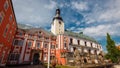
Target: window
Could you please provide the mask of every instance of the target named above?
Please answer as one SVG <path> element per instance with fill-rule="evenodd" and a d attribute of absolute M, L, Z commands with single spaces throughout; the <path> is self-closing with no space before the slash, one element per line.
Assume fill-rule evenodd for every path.
<path fill-rule="evenodd" d="M 78 40 L 77 39 L 78 45 L 80 45 L 80 41 Z"/>
<path fill-rule="evenodd" d="M 58 44 L 56 44 L 56 48 L 58 48 Z"/>
<path fill-rule="evenodd" d="M 47 44 L 46 45 L 45 43 L 44 48 L 47 48 Z"/>
<path fill-rule="evenodd" d="M 29 41 L 27 45 L 29 46 L 27 47 L 31 47 L 32 43 L 32 42 Z"/>
<path fill-rule="evenodd" d="M 54 59 L 56 57 L 54 56 L 50 56 L 50 60 Z"/>
<path fill-rule="evenodd" d="M 74 43 L 73 42 L 73 39 L 71 37 L 70 39 L 70 44 Z"/>
<path fill-rule="evenodd" d="M 8 0 L 6 0 L 5 5 L 4 3 L 4 8 L 6 12 L 9 6 L 8 1 Z"/>
<path fill-rule="evenodd" d="M 14 27 L 15 22 L 13 22 L 12 26 Z"/>
<path fill-rule="evenodd" d="M 10 41 L 12 32 L 11 30 L 8 36 L 8 41 Z"/>
<path fill-rule="evenodd" d="M 93 44 L 91 42 L 91 47 L 93 47 Z"/>
<path fill-rule="evenodd" d="M 85 41 L 85 46 L 87 46 L 87 43 Z"/>
<path fill-rule="evenodd" d="M 38 38 L 42 38 L 42 36 L 38 35 Z"/>
<path fill-rule="evenodd" d="M 12 19 L 12 13 L 9 17 L 9 20 L 11 23 Z"/>
<path fill-rule="evenodd" d="M 19 60 L 19 56 L 21 55 L 17 54 L 16 53 L 15 60 L 19 61 L 17 60 Z"/>
<path fill-rule="evenodd" d="M 40 43 L 36 43 L 37 48 L 41 47 L 40 46 Z"/>
<path fill-rule="evenodd" d="M 91 50 L 90 49 L 88 50 L 89 54 L 91 54 Z"/>
<path fill-rule="evenodd" d="M 65 42 L 64 45 L 65 49 L 67 46 L 67 44 Z"/>
<path fill-rule="evenodd" d="M 9 27 L 9 25 L 8 23 L 3 34 L 4 37 L 6 37 Z"/>
<path fill-rule="evenodd" d="M 23 45 L 23 40 L 15 40 L 14 43 L 14 45 L 18 45 L 21 46 Z"/>
<path fill-rule="evenodd" d="M 48 60 L 47 59 L 46 52 L 44 55 L 44 61 Z"/>
<path fill-rule="evenodd" d="M 9 61 L 14 60 L 18 61 L 19 59 L 20 54 L 10 54 L 8 60 L 11 60 Z"/>
<path fill-rule="evenodd" d="M 0 14 L 0 24 L 1 24 L 3 19 L 5 15 L 3 11 L 1 11 Z"/>
<path fill-rule="evenodd" d="M 55 49 L 55 45 L 51 45 L 51 49 Z"/>
<path fill-rule="evenodd" d="M 10 56 L 10 60 L 14 60 L 15 56 L 15 54 L 11 54 Z"/>
<path fill-rule="evenodd" d="M 61 58 L 64 58 L 65 57 L 65 53 L 61 53 Z"/>
<path fill-rule="evenodd" d="M 19 32 L 18 35 L 22 36 L 24 34 L 21 32 Z"/>

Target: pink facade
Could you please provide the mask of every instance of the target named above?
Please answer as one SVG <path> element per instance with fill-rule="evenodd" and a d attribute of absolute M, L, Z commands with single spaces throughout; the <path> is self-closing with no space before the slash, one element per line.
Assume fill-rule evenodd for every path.
<path fill-rule="evenodd" d="M 41 62 L 47 62 L 48 50 L 48 45 L 51 45 L 51 51 L 50 49 L 51 53 L 51 60 L 54 56 L 55 57 L 56 52 L 55 48 L 56 42 L 56 37 L 53 36 L 47 33 L 45 30 L 41 29 L 37 28 L 39 29 L 32 29 L 26 30 L 22 29 L 18 29 L 14 40 L 11 53 L 8 60 L 9 61 L 8 64 L 29 64 L 33 63 L 37 61 L 37 58 L 34 57 L 38 57 Z"/>

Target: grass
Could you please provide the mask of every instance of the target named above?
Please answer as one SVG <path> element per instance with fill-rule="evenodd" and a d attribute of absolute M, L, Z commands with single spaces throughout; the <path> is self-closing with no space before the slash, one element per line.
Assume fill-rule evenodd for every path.
<path fill-rule="evenodd" d="M 62 65 L 56 65 L 56 67 L 54 68 L 76 68 L 74 66 L 70 66 Z M 45 64 L 45 67 L 47 68 L 47 64 Z M 50 67 L 51 68 L 52 68 L 51 64 Z"/>

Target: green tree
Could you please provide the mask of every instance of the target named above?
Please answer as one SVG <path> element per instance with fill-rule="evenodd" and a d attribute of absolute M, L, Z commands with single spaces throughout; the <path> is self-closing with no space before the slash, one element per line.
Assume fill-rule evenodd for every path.
<path fill-rule="evenodd" d="M 108 59 L 111 59 L 112 62 L 115 63 L 119 62 L 120 55 L 120 51 L 116 48 L 114 40 L 112 40 L 108 32 L 107 34 L 107 43 L 106 47 L 108 52 L 106 55 L 107 60 Z"/>

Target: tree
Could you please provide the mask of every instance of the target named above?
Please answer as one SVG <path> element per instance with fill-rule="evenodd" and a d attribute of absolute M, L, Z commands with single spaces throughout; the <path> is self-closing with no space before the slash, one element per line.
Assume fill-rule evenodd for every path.
<path fill-rule="evenodd" d="M 112 59 L 111 60 L 113 63 L 117 63 L 119 61 L 120 55 L 120 51 L 116 48 L 114 40 L 112 40 L 108 32 L 107 35 L 107 43 L 106 47 L 108 52 L 106 55 L 107 60 L 108 59 Z"/>

